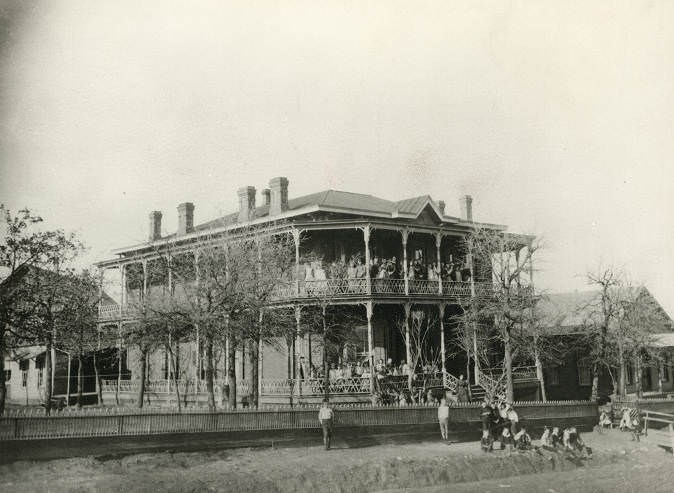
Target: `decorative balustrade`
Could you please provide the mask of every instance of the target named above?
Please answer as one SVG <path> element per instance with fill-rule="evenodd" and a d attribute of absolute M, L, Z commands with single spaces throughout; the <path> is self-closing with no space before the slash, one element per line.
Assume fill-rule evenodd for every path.
<path fill-rule="evenodd" d="M 318 396 L 326 394 L 324 378 L 311 378 L 309 379 L 262 379 L 261 386 L 261 394 L 264 395 L 288 396 L 292 394 L 298 396 Z M 329 380 L 328 391 L 329 395 L 350 394 L 368 394 L 370 391 L 370 378 L 354 377 Z"/>
<path fill-rule="evenodd" d="M 146 382 L 145 391 L 149 393 L 162 394 L 174 394 L 177 386 L 181 394 L 190 393 L 207 393 L 207 382 L 204 380 L 181 380 L 175 382 L 172 380 L 154 380 Z M 140 380 L 119 380 L 119 392 L 137 393 L 140 388 Z M 101 388 L 103 392 L 117 392 L 118 380 L 103 380 Z M 240 395 L 245 395 L 249 393 L 249 386 L 247 381 L 239 381 L 237 384 L 237 393 Z M 226 380 L 214 380 L 214 391 L 217 392 L 227 384 Z"/>
<path fill-rule="evenodd" d="M 512 376 L 514 382 L 537 380 L 536 366 L 527 366 L 525 367 L 516 367 L 512 369 Z M 502 378 L 504 371 L 504 369 L 500 367 L 492 368 L 481 369 L 482 374 L 486 374 L 493 379 L 498 380 Z"/>
<path fill-rule="evenodd" d="M 353 279 L 338 279 L 287 281 L 280 281 L 271 297 L 273 301 L 279 301 L 299 299 L 307 300 L 329 298 L 361 298 L 365 296 L 430 296 L 442 298 L 471 298 L 471 281 L 442 281 L 441 286 L 438 280 L 424 280 L 412 279 L 408 281 L 408 290 L 405 294 L 405 280 L 397 278 L 375 279 L 370 279 L 370 289 L 368 293 L 368 280 L 363 277 Z M 137 310 L 131 305 L 124 306 L 121 311 L 118 305 L 104 305 L 99 308 L 99 320 L 104 321 L 124 319 L 133 319 L 137 314 Z M 489 298 L 502 291 L 499 287 L 489 282 L 473 282 L 476 298 Z M 510 287 L 510 295 L 528 295 L 532 292 L 528 286 Z"/>
<path fill-rule="evenodd" d="M 457 392 L 458 383 L 459 379 L 450 373 L 446 372 L 443 375 L 443 385 L 444 387 L 449 389 L 453 392 Z"/>

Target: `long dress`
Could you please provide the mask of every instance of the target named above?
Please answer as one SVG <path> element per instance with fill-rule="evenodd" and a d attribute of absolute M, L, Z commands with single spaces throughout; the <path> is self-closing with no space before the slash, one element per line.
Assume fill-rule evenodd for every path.
<path fill-rule="evenodd" d="M 467 380 L 459 380 L 457 384 L 457 398 L 458 402 L 469 402 L 468 385 Z"/>

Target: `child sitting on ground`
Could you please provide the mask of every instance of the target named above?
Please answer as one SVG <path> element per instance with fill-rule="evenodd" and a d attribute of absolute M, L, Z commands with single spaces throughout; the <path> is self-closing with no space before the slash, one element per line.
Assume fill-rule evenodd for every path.
<path fill-rule="evenodd" d="M 509 428 L 503 428 L 501 439 L 501 444 L 500 449 L 502 450 L 506 449 L 508 452 L 512 452 L 514 445 L 514 440 Z"/>
<path fill-rule="evenodd" d="M 600 415 L 599 422 L 599 430 L 601 431 L 606 428 L 612 428 L 612 421 L 608 414 L 605 410 L 603 410 Z"/>
<path fill-rule="evenodd" d="M 529 435 L 526 430 L 526 426 L 521 426 L 520 430 L 517 433 L 514 437 L 515 443 L 517 450 L 527 450 L 531 449 L 531 439 Z"/>
<path fill-rule="evenodd" d="M 545 425 L 543 433 L 540 439 L 540 446 L 543 447 L 552 447 L 552 443 L 550 427 L 546 426 Z"/>
<path fill-rule="evenodd" d="M 481 448 L 483 452 L 492 452 L 493 450 L 493 438 L 489 430 L 483 430 L 481 441 Z"/>
<path fill-rule="evenodd" d="M 560 432 L 558 427 L 553 427 L 552 432 L 550 436 L 551 444 L 552 447 L 555 448 L 562 446 L 562 437 L 560 436 Z"/>
<path fill-rule="evenodd" d="M 631 440 L 634 441 L 640 442 L 641 424 L 641 420 L 639 415 L 638 414 L 632 419 L 631 424 Z"/>

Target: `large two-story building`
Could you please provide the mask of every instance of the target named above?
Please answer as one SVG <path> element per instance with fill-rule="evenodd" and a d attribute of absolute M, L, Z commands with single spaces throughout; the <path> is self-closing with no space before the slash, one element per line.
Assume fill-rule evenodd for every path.
<path fill-rule="evenodd" d="M 479 279 L 464 246 L 464 238 L 476 226 L 505 231 L 505 226 L 474 221 L 471 196 L 459 199 L 459 214 L 447 214 L 445 203 L 427 196 L 391 201 L 369 195 L 329 190 L 290 199 L 287 178 L 279 177 L 271 180 L 259 198 L 253 186 L 238 189 L 239 211 L 202 223 L 196 223 L 192 202 L 178 205 L 178 231 L 165 235 L 161 225 L 162 211 L 150 212 L 148 241 L 115 250 L 115 258 L 97 263 L 105 273 L 106 282 L 119 283 L 122 303 L 100 306 L 100 325 L 121 332 L 121 325 L 134 322 L 134 313 L 129 302 L 154 284 L 172 282 L 170 277 L 151 276 L 158 249 L 169 246 L 175 251 L 192 256 L 206 239 L 211 241 L 219 235 L 235 238 L 238 231 L 255 226 L 257 231 L 292 234 L 295 245 L 296 278 L 289 282 L 280 282 L 273 304 L 277 307 L 296 307 L 296 325 L 301 328 L 303 314 L 299 308 L 317 302 L 317 293 L 334 305 L 348 306 L 362 314 L 363 323 L 356 330 L 361 335 L 350 355 L 373 362 L 392 359 L 394 364 L 409 359 L 405 337 L 398 328 L 398 320 L 408 321 L 412 314 L 423 312 L 437 321 L 435 334 L 426 342 L 438 352 L 439 363 L 446 382 L 465 372 L 470 355 L 447 349 L 452 338 L 452 318 L 472 296 L 490 296 L 493 279 Z M 286 380 L 310 373 L 307 369 L 321 364 L 322 353 L 309 337 L 298 337 L 295 343 L 285 348 L 262 346 L 259 366 L 260 396 L 270 398 L 286 392 Z M 194 388 L 198 394 L 203 376 L 201 348 L 196 332 L 194 342 L 180 345 L 178 378 L 197 382 Z M 164 353 L 159 351 L 148 359 L 150 390 L 166 387 L 171 368 Z M 223 379 L 228 363 L 225 350 L 216 357 L 216 379 Z M 333 389 L 335 393 L 369 393 L 369 386 L 357 384 Z M 331 278 L 332 266 L 337 264 L 350 266 L 349 279 Z M 236 362 L 237 379 L 246 385 L 244 348 Z M 134 349 L 129 346 L 124 364 L 137 377 Z M 132 382 L 123 382 L 124 388 L 133 388 Z M 300 362 L 308 367 L 300 369 Z"/>

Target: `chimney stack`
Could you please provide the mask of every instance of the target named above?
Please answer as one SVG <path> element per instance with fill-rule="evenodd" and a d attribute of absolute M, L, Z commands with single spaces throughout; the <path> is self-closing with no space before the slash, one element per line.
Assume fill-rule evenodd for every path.
<path fill-rule="evenodd" d="M 288 179 L 284 177 L 278 177 L 270 179 L 269 186 L 271 190 L 270 215 L 276 215 L 280 214 L 288 209 Z"/>
<path fill-rule="evenodd" d="M 149 215 L 149 234 L 148 238 L 150 242 L 155 241 L 161 238 L 161 229 L 162 211 L 152 211 Z"/>
<path fill-rule="evenodd" d="M 242 223 L 250 221 L 254 218 L 255 208 L 255 197 L 256 189 L 250 185 L 246 187 L 243 187 L 238 190 L 239 206 L 238 222 Z"/>
<path fill-rule="evenodd" d="M 461 219 L 468 222 L 473 222 L 472 207 L 472 197 L 469 195 L 465 195 L 460 198 L 460 209 Z"/>
<path fill-rule="evenodd" d="M 271 190 L 267 188 L 262 190 L 262 195 L 264 199 L 264 205 L 269 206 L 270 206 L 271 198 Z"/>
<path fill-rule="evenodd" d="M 439 201 L 438 202 L 438 207 L 443 215 L 445 214 L 445 205 L 446 207 L 445 201 L 441 201 L 443 200 Z"/>
<path fill-rule="evenodd" d="M 177 208 L 178 212 L 178 228 L 177 235 L 180 236 L 193 232 L 194 228 L 193 220 L 194 204 L 189 202 L 180 204 Z"/>

